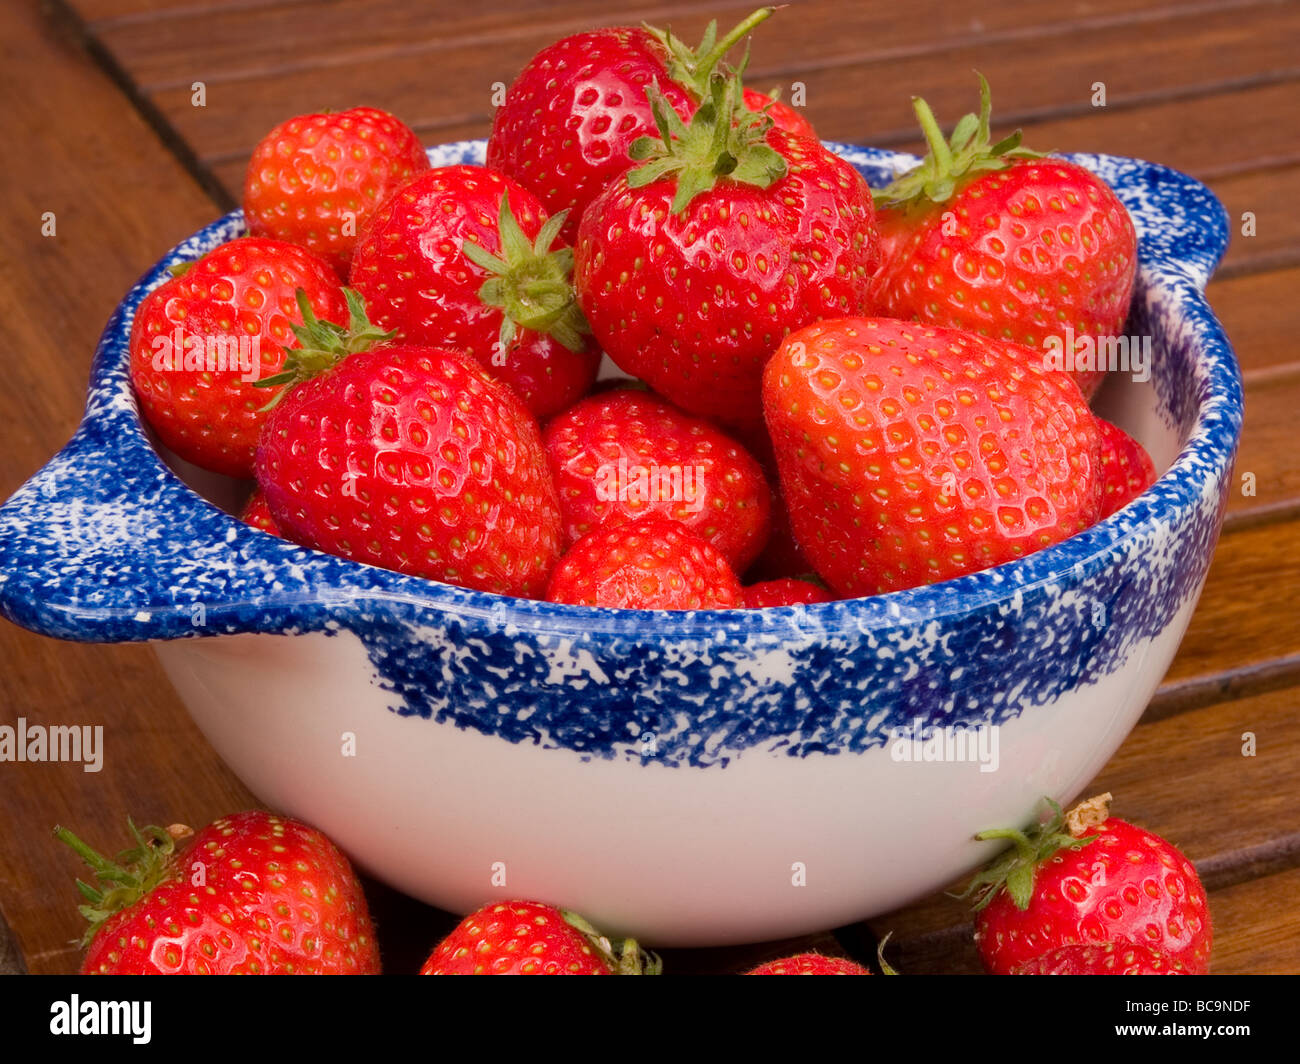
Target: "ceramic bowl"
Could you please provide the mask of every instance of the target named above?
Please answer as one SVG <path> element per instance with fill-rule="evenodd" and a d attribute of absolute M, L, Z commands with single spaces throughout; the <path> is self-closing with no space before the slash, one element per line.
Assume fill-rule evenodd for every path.
<path fill-rule="evenodd" d="M 367 871 L 437 906 L 464 912 L 492 898 L 529 897 L 568 905 L 604 928 L 665 946 L 757 941 L 834 927 L 890 910 L 943 886 L 991 855 L 976 831 L 1028 821 L 1045 795 L 1065 803 L 1084 788 L 1134 726 L 1172 658 L 1193 610 L 1216 542 L 1241 423 L 1242 393 L 1235 359 L 1202 291 L 1228 240 L 1225 211 L 1203 185 L 1161 166 L 1118 157 L 1074 156 L 1110 182 L 1132 213 L 1140 238 L 1140 271 L 1128 333 L 1151 338 L 1155 368 L 1145 384 L 1113 374 L 1097 405 L 1145 443 L 1163 474 L 1156 485 L 1115 516 L 1065 542 L 1008 565 L 931 587 L 831 604 L 763 610 L 659 613 L 566 607 L 461 590 L 302 549 L 228 516 L 248 488 L 161 457 L 141 422 L 128 380 L 128 334 L 137 304 L 171 266 L 242 233 L 238 211 L 195 233 L 151 269 L 115 310 L 96 352 L 84 419 L 70 443 L 0 508 L 0 610 L 14 622 L 59 639 L 150 642 L 212 747 L 265 803 L 323 828 Z M 832 144 L 875 185 L 914 160 L 888 152 Z M 482 161 L 481 141 L 431 148 L 433 165 Z"/>

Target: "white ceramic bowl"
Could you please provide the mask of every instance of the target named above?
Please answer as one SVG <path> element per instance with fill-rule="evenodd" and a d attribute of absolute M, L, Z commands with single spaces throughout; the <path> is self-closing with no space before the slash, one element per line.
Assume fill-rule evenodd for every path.
<path fill-rule="evenodd" d="M 943 885 L 990 855 L 977 830 L 1027 821 L 1043 796 L 1070 801 L 1119 747 L 1159 682 L 1190 619 L 1217 537 L 1243 409 L 1238 367 L 1202 291 L 1227 242 L 1224 210 L 1201 184 L 1156 165 L 1108 156 L 1074 156 L 1114 185 L 1138 226 L 1140 269 L 1129 333 L 1152 338 L 1152 380 L 1111 379 L 1098 404 L 1146 445 L 1164 476 L 1125 510 L 1071 540 L 1011 564 L 926 589 L 809 607 L 689 613 L 594 610 L 515 600 L 440 585 L 308 551 L 245 526 L 227 513 L 246 488 L 160 458 L 141 424 L 127 375 L 129 330 L 137 304 L 175 261 L 193 258 L 243 231 L 238 212 L 207 227 L 166 256 L 126 297 L 107 326 L 96 356 L 85 418 L 70 444 L 0 509 L 0 610 L 15 622 L 59 638 L 98 641 L 150 640 L 197 723 L 222 757 L 267 804 L 320 826 L 365 869 L 433 905 L 464 912 L 492 898 L 531 897 L 578 909 L 603 928 L 667 947 L 768 939 L 846 924 L 902 905 Z M 898 734 L 918 721 L 972 746 L 932 761 Z M 876 185 L 910 160 L 890 153 L 834 145 Z M 481 160 L 481 142 L 431 148 L 434 165 Z"/>

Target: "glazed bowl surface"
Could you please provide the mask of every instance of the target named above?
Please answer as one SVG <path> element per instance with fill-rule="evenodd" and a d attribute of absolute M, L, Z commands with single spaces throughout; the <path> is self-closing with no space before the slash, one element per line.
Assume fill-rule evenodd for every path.
<path fill-rule="evenodd" d="M 369 872 L 437 906 L 465 912 L 492 898 L 527 897 L 564 904 L 608 931 L 663 946 L 757 941 L 834 927 L 890 910 L 943 886 L 991 855 L 975 832 L 1028 821 L 1045 795 L 1066 803 L 1084 788 L 1133 727 L 1173 657 L 1199 595 L 1218 534 L 1243 413 L 1239 368 L 1202 292 L 1228 241 L 1225 212 L 1207 189 L 1184 175 L 1135 159 L 1070 156 L 1112 183 L 1139 230 L 1139 277 L 1127 333 L 1152 351 L 1150 380 L 1114 373 L 1094 405 L 1146 445 L 1162 477 L 1127 508 L 1076 537 L 1019 561 L 939 585 L 864 599 L 759 611 L 651 612 L 574 608 L 467 591 L 308 551 L 232 518 L 249 486 L 201 472 L 158 450 L 141 422 L 128 377 L 129 332 L 137 304 L 178 263 L 244 233 L 238 211 L 208 226 L 170 252 L 129 292 L 108 323 L 94 358 L 85 417 L 70 443 L 0 508 L 0 610 L 12 621 L 53 637 L 87 641 L 150 641 L 193 717 L 223 759 L 266 804 L 318 825 Z M 831 144 L 876 186 L 915 160 L 895 153 Z M 431 147 L 433 165 L 482 161 L 482 141 Z"/>

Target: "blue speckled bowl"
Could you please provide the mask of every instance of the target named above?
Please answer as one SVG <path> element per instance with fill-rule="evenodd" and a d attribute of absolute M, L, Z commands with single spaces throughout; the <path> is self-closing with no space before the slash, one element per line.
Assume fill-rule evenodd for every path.
<path fill-rule="evenodd" d="M 1204 186 L 1158 165 L 1101 155 L 1076 158 L 1111 182 L 1132 213 L 1140 235 L 1140 272 L 1129 332 L 1153 337 L 1156 364 L 1150 384 L 1112 379 L 1098 404 L 1146 444 L 1164 475 L 1142 498 L 1080 536 L 1020 561 L 941 585 L 867 599 L 774 610 L 673 613 L 592 610 L 509 599 L 423 581 L 309 551 L 241 524 L 208 499 L 236 505 L 239 486 L 160 457 L 142 426 L 128 380 L 128 334 L 137 304 L 171 266 L 243 232 L 237 211 L 193 235 L 150 270 L 109 320 L 94 360 L 85 418 L 70 443 L 0 509 L 0 610 L 14 622 L 60 639 L 151 642 L 193 715 L 218 752 L 267 803 L 319 825 L 370 871 L 439 906 L 465 911 L 495 896 L 528 896 L 567 904 L 606 927 L 664 945 L 760 940 L 838 925 L 888 910 L 942 885 L 989 855 L 975 831 L 1027 819 L 1042 794 L 1071 800 L 1123 741 L 1164 673 L 1191 616 L 1217 536 L 1243 411 L 1236 359 L 1201 293 L 1228 239 L 1225 212 Z M 878 185 L 911 158 L 857 147 L 832 146 Z M 482 160 L 481 141 L 432 148 L 434 165 Z M 972 730 L 921 734 L 906 742 L 898 730 L 918 725 Z"/>

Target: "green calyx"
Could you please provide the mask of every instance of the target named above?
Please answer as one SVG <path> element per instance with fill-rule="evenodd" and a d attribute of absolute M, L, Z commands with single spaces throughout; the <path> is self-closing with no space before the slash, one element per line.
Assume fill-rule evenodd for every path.
<path fill-rule="evenodd" d="M 563 210 L 547 220 L 533 242 L 528 239 L 512 214 L 507 195 L 501 198 L 498 226 L 500 255 L 493 255 L 480 245 L 467 240 L 462 246 L 465 256 L 490 275 L 477 292 L 480 302 L 504 312 L 498 343 L 502 353 L 511 349 L 519 327 L 548 335 L 572 352 L 585 350 L 590 329 L 577 304 L 572 279 L 574 257 L 572 248 L 551 249 L 569 213 Z"/>
<path fill-rule="evenodd" d="M 958 898 L 974 898 L 973 910 L 977 912 L 986 908 L 1004 887 L 1019 911 L 1027 909 L 1032 898 L 1036 873 L 1039 866 L 1063 849 L 1077 850 L 1096 840 L 1097 835 L 1076 836 L 1065 831 L 1066 817 L 1058 803 L 1049 798 L 1044 798 L 1053 811 L 1051 818 L 1026 831 L 1015 829 L 997 829 L 981 832 L 974 837 L 979 841 L 1002 839 L 1009 840 L 1014 844 L 990 865 L 976 875 Z"/>
<path fill-rule="evenodd" d="M 656 954 L 643 950 L 634 939 L 626 939 L 619 943 L 614 943 L 608 938 L 602 935 L 583 917 L 571 911 L 561 910 L 561 916 L 566 922 L 585 937 L 594 949 L 606 962 L 616 975 L 658 975 L 662 973 L 662 961 Z"/>
<path fill-rule="evenodd" d="M 690 91 L 698 104 L 709 95 L 711 80 L 725 56 L 741 39 L 775 12 L 777 7 L 763 7 L 750 14 L 722 38 L 717 38 L 717 20 L 709 22 L 699 47 L 693 49 L 668 29 L 659 29 L 643 23 L 643 27 L 668 53 L 667 69 L 670 79 Z"/>
<path fill-rule="evenodd" d="M 275 407 L 294 386 L 327 370 L 349 355 L 368 349 L 375 344 L 392 338 L 396 333 L 381 331 L 369 322 L 361 295 L 351 288 L 344 288 L 343 292 L 349 311 L 349 325 L 345 327 L 317 317 L 303 289 L 298 288 L 296 297 L 303 324 L 291 326 L 300 346 L 287 351 L 284 367 L 280 373 L 252 382 L 254 387 L 271 388 L 287 385 L 262 408 L 263 413 Z"/>
<path fill-rule="evenodd" d="M 66 828 L 56 827 L 53 835 L 74 850 L 92 870 L 99 886 L 93 886 L 80 879 L 75 882 L 86 903 L 77 908 L 90 924 L 81 941 L 83 947 L 89 944 L 103 923 L 115 914 L 140 900 L 173 874 L 172 860 L 176 841 L 193 834 L 189 828 L 179 825 L 166 829 L 156 826 L 139 828 L 128 818 L 128 823 L 135 845 L 111 859 L 99 854 Z"/>
<path fill-rule="evenodd" d="M 670 209 L 680 215 L 697 195 L 710 189 L 722 178 L 766 189 L 787 174 L 787 161 L 764 140 L 773 122 L 769 115 L 745 109 L 740 70 L 730 77 L 714 74 L 707 99 L 703 100 L 687 126 L 655 85 L 646 90 L 660 135 L 659 139 L 647 136 L 636 139 L 628 151 L 633 160 L 642 164 L 626 174 L 629 188 L 641 188 L 670 175 L 676 178 L 677 189 Z"/>
<path fill-rule="evenodd" d="M 942 204 L 952 196 L 962 178 L 979 172 L 1005 169 L 1014 159 L 1041 158 L 1044 154 L 1020 147 L 1022 131 L 1018 130 L 994 144 L 990 135 L 991 95 L 987 80 L 979 73 L 981 107 L 979 115 L 968 113 L 958 121 L 949 139 L 945 140 L 932 111 L 923 99 L 913 96 L 913 105 L 930 150 L 920 164 L 899 176 L 888 187 L 872 192 L 877 207 L 895 207 L 910 206 L 926 201 Z"/>

